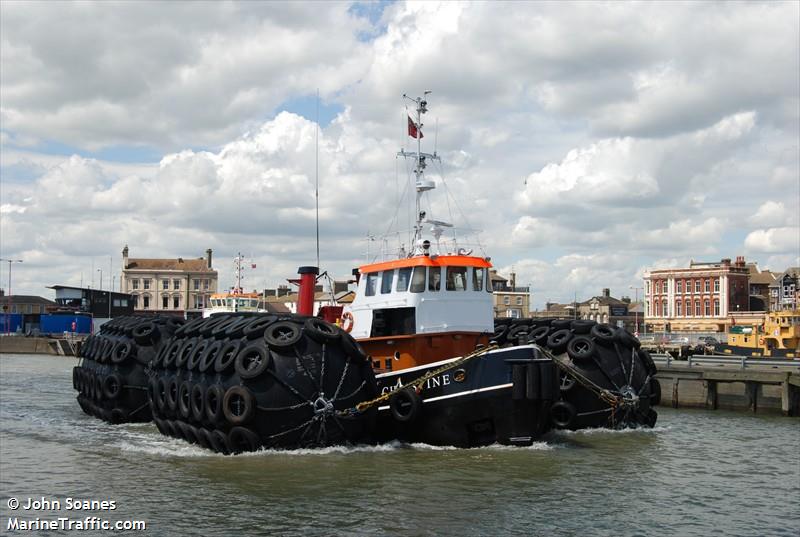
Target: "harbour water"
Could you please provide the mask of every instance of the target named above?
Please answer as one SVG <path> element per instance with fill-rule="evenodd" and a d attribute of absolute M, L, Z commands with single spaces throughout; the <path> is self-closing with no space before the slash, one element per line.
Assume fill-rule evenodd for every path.
<path fill-rule="evenodd" d="M 460 536 L 495 535 L 800 535 L 800 419 L 783 417 L 659 408 L 659 423 L 654 430 L 621 432 L 599 431 L 554 434 L 529 448 L 491 447 L 465 450 L 403 444 L 293 452 L 266 452 L 226 458 L 160 435 L 152 424 L 111 426 L 80 412 L 71 383 L 71 370 L 78 360 L 56 356 L 0 354 L 0 504 L 2 533 L 7 533 L 9 521 L 94 516 L 109 520 L 143 520 L 148 525 L 143 535 L 456 535 Z M 66 510 L 66 498 L 114 501 L 115 510 Z M 28 498 L 60 501 L 60 509 L 24 510 Z M 21 508 L 9 509 L 10 497 L 21 501 Z"/>

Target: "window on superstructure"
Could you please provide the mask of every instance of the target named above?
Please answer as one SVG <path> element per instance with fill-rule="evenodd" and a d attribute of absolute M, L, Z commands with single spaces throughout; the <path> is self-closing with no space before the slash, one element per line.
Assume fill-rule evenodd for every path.
<path fill-rule="evenodd" d="M 376 272 L 366 274 L 365 289 L 365 296 L 375 296 L 376 292 L 379 272 Z"/>
<path fill-rule="evenodd" d="M 398 292 L 407 292 L 409 287 L 413 268 L 409 267 L 398 269 L 398 274 L 396 286 L 395 290 Z"/>
<path fill-rule="evenodd" d="M 391 293 L 393 276 L 395 271 L 393 270 L 387 270 L 382 272 L 381 281 L 381 294 L 387 294 Z"/>
<path fill-rule="evenodd" d="M 473 291 L 479 291 L 483 290 L 484 272 L 484 268 L 473 268 L 472 277 L 473 287 Z"/>
<path fill-rule="evenodd" d="M 446 290 L 451 291 L 465 291 L 467 287 L 467 267 L 458 267 L 448 266 L 446 269 Z"/>
<path fill-rule="evenodd" d="M 441 287 L 441 267 L 429 267 L 428 286 L 428 291 L 439 291 Z"/>
<path fill-rule="evenodd" d="M 414 267 L 410 286 L 410 291 L 413 293 L 420 293 L 425 290 L 426 278 L 426 267 L 418 266 Z"/>

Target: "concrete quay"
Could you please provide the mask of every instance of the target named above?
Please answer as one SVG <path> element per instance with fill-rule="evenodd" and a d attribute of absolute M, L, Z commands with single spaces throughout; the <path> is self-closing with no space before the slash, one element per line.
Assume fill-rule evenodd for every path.
<path fill-rule="evenodd" d="M 74 341 L 62 338 L 34 337 L 15 336 L 0 336 L 0 353 L 7 354 L 46 354 L 68 356 L 77 356 L 81 340 L 76 338 Z"/>
<path fill-rule="evenodd" d="M 712 409 L 746 410 L 756 413 L 780 413 L 787 416 L 800 416 L 800 372 L 762 368 L 737 369 L 732 367 L 720 366 L 677 365 L 673 361 L 667 368 L 658 363 L 658 372 L 656 376 L 660 383 L 662 392 L 661 405 L 675 408 L 688 407 Z"/>

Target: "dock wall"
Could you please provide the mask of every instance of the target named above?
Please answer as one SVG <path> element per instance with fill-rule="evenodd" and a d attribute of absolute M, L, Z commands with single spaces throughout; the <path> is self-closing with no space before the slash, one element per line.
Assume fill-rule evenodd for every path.
<path fill-rule="evenodd" d="M 704 408 L 713 410 L 720 409 L 745 410 L 756 413 L 772 413 L 790 416 L 800 416 L 800 373 L 788 371 L 761 369 L 751 369 L 737 370 L 727 368 L 694 366 L 690 367 L 673 365 L 667 368 L 660 368 L 656 377 L 660 381 L 662 394 L 660 405 L 676 408 L 687 407 Z"/>
<path fill-rule="evenodd" d="M 0 353 L 17 354 L 44 354 L 74 356 L 79 348 L 79 341 L 72 342 L 65 339 L 38 337 L 4 336 L 0 338 Z"/>

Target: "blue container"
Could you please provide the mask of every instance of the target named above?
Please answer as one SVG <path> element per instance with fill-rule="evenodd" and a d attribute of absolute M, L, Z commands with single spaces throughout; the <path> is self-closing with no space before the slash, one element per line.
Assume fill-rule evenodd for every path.
<path fill-rule="evenodd" d="M 0 332 L 5 333 L 9 332 L 14 333 L 19 329 L 21 329 L 23 322 L 23 315 L 16 313 L 8 314 L 3 312 L 0 316 Z"/>
<path fill-rule="evenodd" d="M 90 333 L 91 327 L 91 318 L 86 316 L 76 315 L 54 314 L 41 315 L 40 330 L 42 333 L 55 334 L 60 334 L 66 332 L 73 332 L 81 334 L 86 334 Z M 73 331 L 73 323 L 75 324 Z"/>

